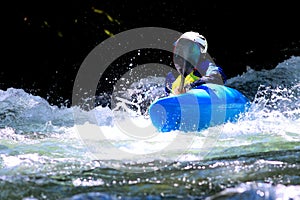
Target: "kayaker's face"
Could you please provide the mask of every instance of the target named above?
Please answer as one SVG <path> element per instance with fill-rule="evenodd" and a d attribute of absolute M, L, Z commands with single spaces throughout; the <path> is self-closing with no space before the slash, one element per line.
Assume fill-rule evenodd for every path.
<path fill-rule="evenodd" d="M 200 50 L 200 46 L 193 42 L 189 40 L 184 39 L 180 39 L 176 45 L 176 46 L 174 50 L 174 64 L 177 70 L 182 74 L 183 68 L 185 68 L 185 74 L 189 74 L 193 68 L 195 68 L 198 63 L 200 56 L 201 52 Z"/>

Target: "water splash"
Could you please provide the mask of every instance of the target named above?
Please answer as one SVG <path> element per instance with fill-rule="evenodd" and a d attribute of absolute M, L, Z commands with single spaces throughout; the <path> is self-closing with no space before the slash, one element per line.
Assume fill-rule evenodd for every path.
<path fill-rule="evenodd" d="M 1 128 L 8 127 L 12 127 L 22 132 L 48 132 L 55 131 L 55 127 L 68 126 L 73 126 L 72 117 L 72 113 L 67 110 L 69 109 L 61 108 L 56 106 L 52 106 L 44 99 L 38 96 L 35 96 L 25 92 L 23 89 L 8 88 L 7 91 L 0 90 L 0 119 L 1 117 L 0 126 Z"/>
<path fill-rule="evenodd" d="M 134 112 L 137 108 L 125 111 L 120 108 L 115 110 L 100 106 L 88 111 L 75 107 L 68 108 L 49 105 L 45 99 L 30 94 L 21 89 L 10 88 L 6 91 L 0 90 L 0 185 L 1 191 L 0 197 L 39 199 L 47 198 L 58 199 L 103 198 L 136 197 L 158 199 L 163 197 L 172 198 L 203 198 L 216 199 L 220 197 L 238 199 L 244 195 L 259 199 L 265 197 L 288 198 L 298 198 L 299 172 L 300 127 L 299 106 L 299 69 L 300 57 L 293 57 L 280 64 L 272 70 L 257 71 L 250 69 L 242 75 L 229 80 L 228 85 L 238 88 L 253 100 L 248 111 L 240 115 L 236 123 L 227 123 L 201 131 L 186 134 L 179 131 L 170 132 L 148 140 L 138 140 L 123 133 L 116 123 L 116 119 L 121 119 L 122 115 L 128 115 L 141 127 L 145 126 L 150 122 L 147 117 Z M 78 135 L 75 124 L 82 126 L 96 126 L 107 133 L 106 138 L 98 143 L 108 152 L 111 147 L 132 153 L 139 152 L 131 159 L 119 159 L 95 160 L 85 144 Z M 164 78 L 148 77 L 132 85 L 130 90 L 125 89 L 118 95 L 127 107 L 136 106 L 145 106 L 164 92 L 163 84 Z M 147 158 L 148 154 L 159 150 L 176 136 L 180 136 L 181 141 L 193 139 L 193 143 L 179 158 L 176 153 L 184 148 L 179 145 L 160 156 Z M 156 172 L 141 175 L 125 172 L 117 169 L 124 168 L 141 171 L 151 169 Z M 211 138 L 215 140 L 212 148 L 202 148 L 206 138 Z M 146 95 L 136 97 L 132 104 L 131 98 L 134 93 L 141 94 L 146 91 Z M 75 123 L 74 118 L 74 112 L 78 114 Z M 27 189 L 34 188 L 34 194 Z M 273 184 L 261 184 L 262 181 Z M 156 166 L 163 166 L 159 171 Z"/>

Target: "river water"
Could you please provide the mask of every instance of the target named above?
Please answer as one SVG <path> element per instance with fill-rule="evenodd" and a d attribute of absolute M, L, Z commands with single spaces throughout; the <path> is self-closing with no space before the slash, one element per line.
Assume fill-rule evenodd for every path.
<path fill-rule="evenodd" d="M 147 138 L 138 138 L 137 135 L 124 134 L 120 125 L 122 114 L 105 107 L 99 106 L 87 112 L 77 107 L 59 107 L 51 105 L 43 98 L 27 93 L 22 88 L 10 88 L 4 91 L 0 89 L 0 199 L 22 199 L 26 200 L 47 199 L 63 199 L 67 200 L 90 199 L 300 199 L 300 61 L 300 57 L 292 57 L 280 63 L 275 69 L 256 71 L 250 68 L 244 73 L 228 80 L 227 85 L 236 88 L 247 96 L 251 101 L 250 109 L 239 116 L 237 122 L 230 122 L 198 132 L 186 133 L 175 131 L 168 133 L 155 133 Z M 151 127 L 150 119 L 144 116 L 130 116 L 138 130 Z M 94 130 L 101 131 L 101 137 L 92 139 Z M 97 144 L 97 148 L 92 147 Z"/>

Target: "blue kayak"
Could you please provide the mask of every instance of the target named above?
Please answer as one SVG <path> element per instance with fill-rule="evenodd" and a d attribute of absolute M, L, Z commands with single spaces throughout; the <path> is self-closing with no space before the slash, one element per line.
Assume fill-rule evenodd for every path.
<path fill-rule="evenodd" d="M 149 106 L 149 115 L 152 122 L 159 132 L 167 132 L 177 130 L 188 132 L 193 131 L 200 131 L 209 127 L 222 124 L 230 121 L 232 122 L 237 120 L 239 114 L 246 111 L 250 101 L 241 93 L 235 89 L 227 86 L 214 84 L 203 84 L 183 94 L 165 97 L 156 100 Z"/>

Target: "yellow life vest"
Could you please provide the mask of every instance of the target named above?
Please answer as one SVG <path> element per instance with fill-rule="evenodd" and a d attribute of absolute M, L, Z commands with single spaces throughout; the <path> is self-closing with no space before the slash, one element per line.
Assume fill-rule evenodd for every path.
<path fill-rule="evenodd" d="M 200 79 L 201 78 L 193 74 L 193 72 L 192 72 L 185 77 L 184 85 L 190 84 L 191 83 L 195 81 Z M 175 89 L 179 87 L 180 85 L 181 80 L 181 76 L 180 74 L 174 82 L 173 81 L 172 88 L 172 92 L 176 90 Z"/>

